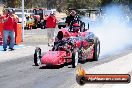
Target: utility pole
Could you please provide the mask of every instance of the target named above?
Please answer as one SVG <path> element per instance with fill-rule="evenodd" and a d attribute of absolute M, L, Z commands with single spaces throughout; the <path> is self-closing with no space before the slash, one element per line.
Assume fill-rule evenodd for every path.
<path fill-rule="evenodd" d="M 24 16 L 25 18 L 24 13 L 24 0 L 22 0 L 22 41 L 24 41 Z"/>

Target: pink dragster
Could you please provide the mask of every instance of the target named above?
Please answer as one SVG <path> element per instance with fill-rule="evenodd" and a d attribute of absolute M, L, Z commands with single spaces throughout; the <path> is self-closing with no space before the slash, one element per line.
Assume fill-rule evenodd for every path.
<path fill-rule="evenodd" d="M 75 68 L 79 62 L 80 61 L 85 61 L 90 60 L 97 61 L 99 57 L 100 51 L 100 42 L 98 38 L 98 37 L 95 36 L 93 32 L 87 31 L 81 32 L 77 32 L 69 31 L 68 29 L 64 28 L 63 28 L 58 32 L 57 37 L 58 40 L 54 42 L 54 44 L 52 50 L 50 50 L 43 55 L 41 55 L 41 50 L 38 46 L 36 49 L 34 55 L 34 62 L 36 66 L 38 66 L 42 64 L 49 65 L 61 65 L 67 63 L 71 63 L 72 67 Z"/>

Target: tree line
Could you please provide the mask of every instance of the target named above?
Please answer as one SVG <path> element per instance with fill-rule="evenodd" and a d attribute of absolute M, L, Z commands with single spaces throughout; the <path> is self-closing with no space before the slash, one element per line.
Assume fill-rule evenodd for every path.
<path fill-rule="evenodd" d="M 55 8 L 59 11 L 63 11 L 68 9 L 69 8 L 80 9 L 84 8 L 82 9 L 86 8 L 84 9 L 96 8 L 105 6 L 111 3 L 115 3 L 128 5 L 131 9 L 132 7 L 132 0 L 24 0 L 25 4 L 25 8 L 46 8 L 50 9 Z M 23 0 L 2 0 L 4 5 L 7 7 L 18 8 L 22 7 L 21 6 L 21 1 Z"/>

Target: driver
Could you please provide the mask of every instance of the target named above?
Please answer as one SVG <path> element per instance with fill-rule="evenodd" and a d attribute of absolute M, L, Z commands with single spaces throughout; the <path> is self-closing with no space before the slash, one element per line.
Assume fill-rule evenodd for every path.
<path fill-rule="evenodd" d="M 55 42 L 58 42 L 68 40 L 70 36 L 69 32 L 66 30 L 60 30 L 55 38 Z"/>
<path fill-rule="evenodd" d="M 68 40 L 70 35 L 69 34 L 66 29 L 64 32 L 64 29 L 63 31 L 59 31 L 56 37 L 55 36 L 54 48 L 53 46 L 52 50 L 56 50 L 58 46 L 59 45 L 57 44 L 62 45 L 66 42 L 68 41 L 66 40 Z"/>

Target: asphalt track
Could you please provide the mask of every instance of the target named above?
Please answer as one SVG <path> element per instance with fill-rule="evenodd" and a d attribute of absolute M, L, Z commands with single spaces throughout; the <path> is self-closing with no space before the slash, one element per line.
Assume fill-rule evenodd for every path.
<path fill-rule="evenodd" d="M 33 56 L 34 55 L 20 58 L 6 62 L 1 62 L 0 65 L 0 88 L 73 88 L 73 84 L 77 84 L 76 81 L 75 77 L 76 69 L 72 68 L 71 69 L 71 65 L 65 66 L 60 66 L 60 68 L 51 67 L 47 67 L 43 66 L 44 67 L 38 67 L 34 66 L 33 60 Z M 86 68 L 91 69 L 96 66 L 106 63 L 110 61 L 112 61 L 118 58 L 128 54 L 132 52 L 132 47 L 127 47 L 122 51 L 120 51 L 113 54 L 111 54 L 104 56 L 100 57 L 99 61 L 95 62 L 88 62 L 83 64 L 79 64 Z M 30 31 L 25 31 L 25 34 L 27 38 L 28 36 L 27 40 L 25 39 L 24 45 L 35 46 L 41 44 L 46 44 L 46 41 L 40 41 L 42 39 L 43 40 L 44 40 L 44 36 L 42 35 L 46 35 L 46 30 L 31 30 L 33 31 L 28 30 Z M 29 39 L 34 37 L 31 36 L 35 36 L 34 39 Z M 40 40 L 38 41 L 36 40 Z"/>
<path fill-rule="evenodd" d="M 48 67 L 42 66 L 44 67 L 38 67 L 34 66 L 33 59 L 33 55 L 31 56 L 25 57 L 17 59 L 18 60 L 13 60 L 6 62 L 0 63 L 0 88 L 70 88 L 74 84 L 76 84 L 75 75 L 76 69 L 72 68 L 71 69 L 71 65 L 65 66 L 61 66 L 60 68 Z M 132 47 L 127 47 L 129 48 L 124 49 L 124 51 L 121 51 L 114 54 L 101 57 L 100 57 L 99 61 L 95 62 L 88 62 L 80 65 L 89 69 L 91 68 L 91 69 L 95 66 L 97 66 L 108 62 L 117 59 L 119 57 L 121 57 L 128 54 L 132 52 Z"/>

